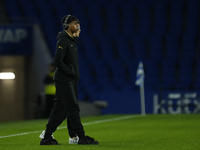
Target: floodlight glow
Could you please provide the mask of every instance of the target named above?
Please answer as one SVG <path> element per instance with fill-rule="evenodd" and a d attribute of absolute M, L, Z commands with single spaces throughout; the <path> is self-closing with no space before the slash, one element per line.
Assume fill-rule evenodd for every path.
<path fill-rule="evenodd" d="M 12 72 L 0 72 L 0 79 L 15 79 L 15 74 Z"/>

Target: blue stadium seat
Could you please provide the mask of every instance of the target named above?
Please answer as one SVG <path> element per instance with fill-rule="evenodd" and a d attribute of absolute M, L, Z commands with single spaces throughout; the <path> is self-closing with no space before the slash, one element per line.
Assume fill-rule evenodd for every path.
<path fill-rule="evenodd" d="M 103 21 L 100 19 L 95 19 L 97 20 L 93 20 L 91 23 L 91 27 L 92 25 L 91 29 L 92 35 L 96 36 L 100 36 L 105 34 L 103 28 Z"/>
<path fill-rule="evenodd" d="M 122 11 L 123 15 L 123 19 L 124 21 L 129 20 L 131 21 L 125 24 L 128 24 L 134 22 L 134 15 L 135 15 L 134 11 L 133 7 L 134 9 L 134 5 L 129 3 L 123 3 L 121 6 Z"/>
<path fill-rule="evenodd" d="M 144 67 L 145 75 L 145 82 L 151 86 L 155 88 L 159 85 L 160 81 L 160 79 L 159 70 L 157 65 L 150 67 L 147 66 L 147 62 Z"/>
<path fill-rule="evenodd" d="M 165 35 L 167 31 L 167 20 L 158 18 L 155 18 L 155 25 L 153 27 L 153 34 L 161 35 Z"/>
<path fill-rule="evenodd" d="M 93 60 L 98 60 L 99 57 L 96 46 L 95 44 L 87 44 L 89 45 L 85 45 L 85 52 L 87 60 L 90 60 L 88 61 Z"/>
<path fill-rule="evenodd" d="M 164 59 L 161 61 L 162 67 L 173 68 L 175 68 L 177 66 L 178 60 L 179 59 L 172 59 L 168 58 L 170 59 Z"/>
<path fill-rule="evenodd" d="M 190 89 L 192 86 L 192 77 L 190 76 L 180 76 L 179 79 L 178 83 L 176 84 L 176 88 L 181 89 L 183 89 L 190 90 Z"/>
<path fill-rule="evenodd" d="M 194 60 L 192 59 L 180 59 L 178 63 L 179 67 L 184 69 L 185 68 L 193 68 L 194 64 Z"/>
<path fill-rule="evenodd" d="M 88 86 L 92 84 L 96 84 L 93 82 L 95 82 L 94 78 L 90 75 L 92 74 L 84 75 L 82 73 L 80 80 L 80 84 L 86 87 L 87 86 Z"/>
<path fill-rule="evenodd" d="M 152 88 L 150 89 L 157 89 L 159 87 L 160 83 L 160 79 L 158 78 L 159 76 L 158 75 L 154 76 L 148 75 L 150 76 L 145 76 L 145 81 L 146 85 L 144 86 L 149 85 L 147 86 Z"/>
<path fill-rule="evenodd" d="M 113 80 L 114 85 L 116 85 L 116 87 L 121 88 L 122 88 L 125 83 L 126 83 L 126 79 L 125 76 L 121 77 L 123 76 L 119 77 L 114 77 Z"/>
<path fill-rule="evenodd" d="M 113 20 L 111 19 L 115 20 L 119 20 L 119 14 L 115 3 L 110 2 L 106 2 L 106 5 L 103 5 L 104 9 L 105 8 L 108 19 L 109 20 Z"/>
<path fill-rule="evenodd" d="M 198 13 L 199 15 L 199 10 L 188 10 L 187 14 L 187 18 L 186 23 L 185 33 L 190 34 L 196 34 L 198 32 L 199 22 L 198 17 L 199 19 Z"/>
<path fill-rule="evenodd" d="M 192 77 L 193 69 L 194 68 L 184 66 L 180 66 L 182 67 L 179 67 L 179 75 L 182 76 L 188 76 Z"/>
<path fill-rule="evenodd" d="M 145 45 L 135 44 L 134 47 L 134 58 L 137 59 L 146 59 L 147 57 L 145 49 Z"/>
<path fill-rule="evenodd" d="M 109 60 L 107 61 L 109 66 L 113 68 L 113 69 L 117 68 L 116 69 L 118 68 L 122 68 L 124 63 L 121 59 L 111 59 L 113 60 Z"/>
<path fill-rule="evenodd" d="M 89 65 L 88 61 L 86 61 L 82 60 L 80 64 L 79 62 L 80 74 L 82 76 L 90 76 L 91 74 L 90 66 Z"/>
<path fill-rule="evenodd" d="M 144 35 L 148 35 L 150 32 L 151 22 L 150 17 L 151 19 L 150 14 L 150 1 L 145 1 L 147 2 L 141 2 L 137 4 L 138 11 L 139 17 L 139 34 Z"/>
<path fill-rule="evenodd" d="M 83 100 L 90 102 L 92 102 L 98 99 L 98 94 L 97 94 L 99 91 L 100 90 L 99 85 L 95 84 L 85 84 L 87 85 L 82 85 L 82 94 L 83 92 L 82 98 L 85 98 Z"/>
<path fill-rule="evenodd" d="M 193 75 L 192 77 L 193 69 L 193 68 L 185 66 L 180 66 L 179 69 L 179 80 L 177 84 L 176 85 L 177 88 L 183 88 L 188 89 L 192 87 Z"/>
<path fill-rule="evenodd" d="M 179 38 L 179 35 L 175 34 L 176 33 L 172 34 L 174 33 L 168 33 L 170 34 L 166 34 L 164 37 L 165 41 L 166 39 L 166 44 L 175 44 L 173 43 L 178 44 L 180 36 Z"/>
<path fill-rule="evenodd" d="M 129 74 L 130 77 L 129 78 L 130 81 L 129 82 L 133 84 L 135 84 L 135 80 L 137 68 L 139 63 L 139 61 L 134 59 L 128 59 L 130 60 L 126 60 L 124 65 L 127 67 Z"/>
<path fill-rule="evenodd" d="M 183 15 L 184 5 L 184 1 L 174 0 L 174 1 L 170 3 L 170 7 L 171 13 L 171 15 L 172 13 L 171 18 L 173 21 L 173 18 L 176 23 L 175 19 L 176 21 L 177 19 L 177 24 L 182 18 L 183 20 Z M 172 22 L 170 23 L 174 23 L 174 22 Z"/>
<path fill-rule="evenodd" d="M 155 60 L 162 60 L 163 59 L 163 55 L 162 46 L 161 44 L 151 44 L 150 47 L 151 45 L 150 49 L 151 47 L 150 54 L 150 59 Z"/>
<path fill-rule="evenodd" d="M 190 60 L 194 60 L 195 58 L 195 47 L 196 49 L 195 44 L 191 43 L 190 44 L 188 43 L 189 44 L 184 44 L 183 46 L 182 55 L 182 59 Z"/>
<path fill-rule="evenodd" d="M 146 56 L 145 47 L 144 37 L 140 35 L 135 35 L 133 36 L 132 36 L 134 52 L 134 58 L 137 59 L 144 59 L 148 56 Z"/>
<path fill-rule="evenodd" d="M 165 54 L 165 58 L 168 59 L 174 60 L 179 59 L 180 55 L 179 51 L 179 47 L 178 43 L 170 43 L 172 44 L 167 44 L 166 46 L 167 50 Z"/>
<path fill-rule="evenodd" d="M 119 23 L 120 22 L 119 19 L 113 18 L 109 19 L 106 23 L 105 28 L 106 26 L 106 33 L 111 36 L 117 36 L 119 33 L 120 28 Z"/>
<path fill-rule="evenodd" d="M 87 35 L 87 36 L 82 37 L 84 38 L 80 38 L 80 42 L 84 49 L 84 52 L 86 57 L 89 61 L 92 60 L 98 60 L 99 56 L 98 52 L 97 51 L 97 46 L 94 42 L 94 38 L 92 36 Z"/>
<path fill-rule="evenodd" d="M 193 87 L 196 91 L 198 89 L 199 91 L 200 87 L 200 81 L 199 77 L 197 77 L 193 85 Z"/>
<path fill-rule="evenodd" d="M 135 84 L 129 83 L 123 83 L 125 84 L 121 85 L 121 89 L 124 91 L 132 91 L 136 89 L 135 86 L 136 88 Z"/>
<path fill-rule="evenodd" d="M 170 29 L 169 33 L 172 33 L 176 35 L 181 35 L 182 31 L 183 33 L 183 27 L 181 23 L 181 26 L 177 27 L 179 26 L 171 26 Z"/>
<path fill-rule="evenodd" d="M 159 19 L 167 19 L 166 16 L 167 18 L 166 14 L 167 16 L 167 7 L 170 2 L 167 0 L 163 0 L 161 1 L 157 1 L 153 3 L 153 7 L 155 12 L 155 16 L 157 19 L 157 15 Z"/>
<path fill-rule="evenodd" d="M 117 87 L 113 84 L 103 84 L 103 86 L 100 82 L 100 85 L 101 89 L 100 87 L 101 91 L 107 91 L 108 93 L 108 91 L 112 92 L 117 90 Z"/>
<path fill-rule="evenodd" d="M 93 61 L 89 64 L 91 64 L 93 69 L 94 69 L 95 73 L 96 81 L 98 84 L 102 82 L 104 82 L 104 84 L 106 84 L 110 82 L 108 68 L 109 67 L 106 61 L 102 60 L 98 60 L 100 61 Z"/>
<path fill-rule="evenodd" d="M 150 52 L 150 58 L 154 60 L 161 60 L 163 57 L 163 47 L 162 40 L 162 36 L 152 35 L 150 35 L 148 39 L 149 40 Z"/>
<path fill-rule="evenodd" d="M 67 5 L 63 2 L 65 1 L 58 0 L 54 1 L 55 0 L 51 0 L 51 2 L 56 11 L 57 15 L 58 15 L 58 19 L 59 21 L 66 15 L 71 14 L 70 11 L 76 9 L 74 8 L 79 8 L 77 4 L 76 7 L 70 7 L 70 9 L 68 9 L 69 7 L 68 6 L 73 6 L 69 4 Z"/>
<path fill-rule="evenodd" d="M 186 44 L 192 44 L 190 43 L 195 44 L 196 38 L 197 38 L 197 34 L 195 33 L 184 33 L 186 34 L 182 35 L 182 39 L 183 45 Z M 197 32 L 197 31 L 196 30 L 196 32 Z"/>
<path fill-rule="evenodd" d="M 163 76 L 162 79 L 162 81 L 159 85 L 159 87 L 161 87 L 165 89 L 173 89 L 174 88 L 176 84 L 176 80 L 175 76 Z"/>
<path fill-rule="evenodd" d="M 171 67 L 163 65 L 162 70 L 162 82 L 160 86 L 164 88 L 173 88 L 175 86 L 176 80 L 176 68 L 173 66 Z"/>
<path fill-rule="evenodd" d="M 165 77 L 174 77 L 175 79 L 176 73 L 176 68 L 174 67 L 162 67 L 162 76 Z"/>
<path fill-rule="evenodd" d="M 24 5 L 21 5 L 23 9 L 25 16 L 31 19 L 37 19 L 37 12 L 35 7 L 32 1 L 28 0 L 19 0 L 20 3 Z"/>
<path fill-rule="evenodd" d="M 122 78 L 120 77 L 124 78 L 125 76 L 125 70 L 123 66 L 123 65 L 118 66 L 116 65 L 112 65 L 110 66 L 111 68 L 111 72 L 112 70 L 114 81 L 116 77 L 117 78 Z"/>
<path fill-rule="evenodd" d="M 108 38 L 104 37 L 106 38 L 99 38 L 100 47 L 102 56 L 102 58 L 106 60 L 110 60 L 114 59 L 114 53 L 112 44 L 109 42 Z"/>
<path fill-rule="evenodd" d="M 158 67 L 158 65 L 159 61 L 152 59 L 146 59 L 143 61 L 144 69 L 146 68 L 150 68 L 154 69 Z"/>
<path fill-rule="evenodd" d="M 86 7 L 88 7 L 88 14 L 90 18 L 90 19 L 94 20 L 98 20 L 101 19 L 101 7 L 98 7 L 100 6 L 96 3 L 88 3 L 88 5 L 84 5 L 84 9 Z M 82 6 L 84 3 L 83 1 L 83 3 Z"/>
<path fill-rule="evenodd" d="M 181 34 L 181 33 L 183 30 L 183 20 L 184 22 L 183 13 L 183 3 L 184 5 L 183 1 L 178 1 L 180 2 L 175 1 L 174 3 L 171 3 L 171 8 L 170 6 L 171 10 L 170 23 L 170 33 L 175 34 Z"/>
<path fill-rule="evenodd" d="M 130 59 L 131 59 L 131 55 L 127 39 L 125 36 L 116 36 L 115 39 L 115 43 L 117 47 L 115 50 L 119 56 L 119 58 L 123 60 Z"/>
<path fill-rule="evenodd" d="M 121 28 L 120 26 L 121 31 L 122 29 L 122 34 L 126 36 L 131 36 L 137 32 L 136 29 L 136 24 L 134 19 L 133 18 L 131 19 L 132 18 L 127 19 L 129 18 L 125 18 L 124 17 L 123 22 L 127 22 L 128 23 L 123 23 Z M 127 21 L 130 20 L 132 21 Z"/>
<path fill-rule="evenodd" d="M 18 19 L 23 16 L 22 15 L 22 14 L 18 7 L 17 2 L 16 0 L 5 0 L 4 3 L 5 1 L 5 5 L 9 16 L 12 21 L 16 21 L 15 20 L 17 17 Z"/>
<path fill-rule="evenodd" d="M 199 10 L 199 7 L 200 1 L 196 0 L 190 0 L 190 2 L 189 0 L 187 4 L 189 11 L 195 10 Z"/>

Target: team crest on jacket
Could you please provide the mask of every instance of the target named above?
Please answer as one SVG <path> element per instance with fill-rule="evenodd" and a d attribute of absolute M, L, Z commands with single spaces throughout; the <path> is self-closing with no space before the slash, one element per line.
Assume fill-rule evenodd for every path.
<path fill-rule="evenodd" d="M 63 47 L 59 46 L 58 47 L 58 48 L 63 49 Z"/>

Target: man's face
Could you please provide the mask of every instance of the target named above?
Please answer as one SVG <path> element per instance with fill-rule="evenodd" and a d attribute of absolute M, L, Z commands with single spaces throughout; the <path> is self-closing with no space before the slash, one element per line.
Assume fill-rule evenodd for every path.
<path fill-rule="evenodd" d="M 80 29 L 75 33 L 73 33 L 74 38 L 75 37 L 79 37 L 79 35 L 81 31 L 81 29 Z"/>
<path fill-rule="evenodd" d="M 79 31 L 79 28 L 78 27 L 80 26 L 79 22 L 75 21 L 71 21 L 73 22 L 69 23 L 69 30 L 73 33 L 75 33 Z"/>

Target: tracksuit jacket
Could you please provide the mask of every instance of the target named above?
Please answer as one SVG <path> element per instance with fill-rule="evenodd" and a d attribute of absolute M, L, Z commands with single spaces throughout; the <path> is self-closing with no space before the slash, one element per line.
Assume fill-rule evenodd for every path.
<path fill-rule="evenodd" d="M 76 39 L 72 38 L 65 30 L 60 32 L 59 31 L 57 38 L 57 48 L 54 59 L 55 66 L 57 67 L 55 72 L 54 79 L 55 80 L 65 81 L 67 79 L 65 78 L 70 78 L 72 80 L 77 84 L 80 78 L 79 68 L 78 59 L 78 52 L 76 43 Z"/>

